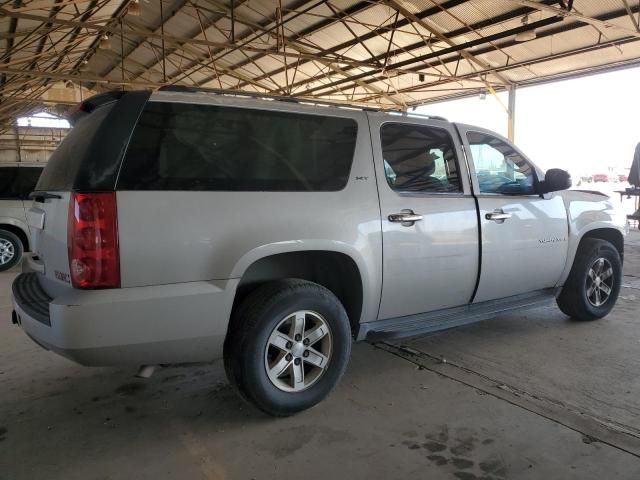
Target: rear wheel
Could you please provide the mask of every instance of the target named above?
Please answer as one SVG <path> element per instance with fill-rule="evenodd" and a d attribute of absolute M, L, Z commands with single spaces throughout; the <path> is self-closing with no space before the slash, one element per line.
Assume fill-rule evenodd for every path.
<path fill-rule="evenodd" d="M 577 320 L 592 320 L 601 318 L 607 315 L 615 304 L 620 290 L 622 274 L 622 265 L 619 253 L 613 245 L 605 240 L 588 238 L 583 241 L 576 255 L 572 269 L 568 278 L 557 301 L 559 308 L 566 314 Z"/>
<path fill-rule="evenodd" d="M 4 230 L 0 230 L 0 272 L 5 271 L 17 264 L 21 258 L 23 253 L 23 248 L 22 243 L 18 237 L 14 233 Z"/>
<path fill-rule="evenodd" d="M 225 346 L 225 366 L 229 379 L 243 397 L 268 414 L 279 416 L 286 416 L 311 407 L 326 397 L 342 377 L 349 359 L 351 347 L 351 333 L 347 315 L 342 305 L 332 292 L 317 284 L 300 280 L 285 280 L 266 284 L 250 294 L 236 311 Z"/>

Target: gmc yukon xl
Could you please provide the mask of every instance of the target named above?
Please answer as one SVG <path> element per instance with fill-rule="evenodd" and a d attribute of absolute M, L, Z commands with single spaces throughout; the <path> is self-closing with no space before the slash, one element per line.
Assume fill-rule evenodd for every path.
<path fill-rule="evenodd" d="M 483 319 L 502 312 L 534 306 L 555 299 L 562 312 L 580 321 L 607 316 L 616 301 L 620 287 L 626 218 L 605 195 L 569 190 L 570 177 L 558 168 L 543 172 L 509 141 L 487 130 L 428 117 L 177 87 L 151 92 L 112 92 L 91 98 L 76 108 L 75 126 L 50 159 L 31 197 L 35 201 L 28 214 L 33 250 L 13 285 L 14 322 L 41 346 L 85 365 L 151 365 L 224 359 L 227 375 L 242 396 L 270 415 L 289 415 L 318 403 L 338 383 L 348 363 L 352 340 L 375 340 L 418 335 Z"/>

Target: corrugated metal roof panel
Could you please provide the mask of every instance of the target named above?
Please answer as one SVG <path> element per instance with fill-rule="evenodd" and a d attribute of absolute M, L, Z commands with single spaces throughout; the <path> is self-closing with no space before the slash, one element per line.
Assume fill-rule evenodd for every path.
<path fill-rule="evenodd" d="M 291 87 L 291 93 L 395 105 L 393 100 L 414 103 L 480 91 L 486 81 L 528 82 L 632 62 L 640 58 L 640 40 L 621 0 L 583 0 L 574 3 L 580 13 L 605 19 L 611 27 L 594 27 L 572 17 L 561 20 L 548 11 L 534 11 L 515 2 L 488 0 L 394 0 L 411 13 L 409 20 L 393 8 L 393 3 L 350 0 L 282 0 L 282 27 L 277 24 L 276 8 L 281 4 L 273 0 L 234 0 L 234 23 L 230 18 L 231 0 L 208 1 L 164 0 L 166 73 L 170 82 L 252 90 L 286 92 Z M 120 15 L 131 0 L 114 0 L 103 3 L 85 18 L 91 23 L 83 27 L 54 22 L 79 20 L 75 5 L 65 4 L 54 13 L 49 7 L 28 10 L 30 17 L 0 19 L 0 51 L 7 51 L 0 66 L 7 73 L 0 75 L 0 94 L 6 97 L 15 91 L 36 95 L 47 90 L 51 75 L 54 80 L 96 78 L 90 85 L 99 89 L 120 87 L 122 76 L 122 47 L 117 16 L 122 16 L 124 33 L 124 80 L 129 88 L 147 88 L 163 82 L 159 3 L 141 1 L 142 16 Z M 536 29 L 537 39 L 522 43 L 515 42 L 515 32 L 523 29 L 523 18 L 526 13 L 529 24 L 544 23 Z M 116 30 L 110 33 L 110 49 L 96 49 L 101 27 L 110 23 Z M 0 115 L 0 125 L 35 105 L 25 102 Z M 54 28 L 33 30 L 45 22 L 51 13 Z M 90 61 L 81 71 L 78 67 L 85 55 Z M 633 1 L 630 5 L 636 15 L 640 7 Z M 422 19 L 417 22 L 408 21 L 415 15 Z M 426 75 L 423 83 L 419 81 L 418 73 Z M 475 56 L 478 61 L 471 61 L 463 55 Z M 544 2 L 558 9 L 558 2 Z M 78 8 L 87 8 L 90 4 L 78 3 Z M 391 33 L 397 15 L 398 27 Z"/>

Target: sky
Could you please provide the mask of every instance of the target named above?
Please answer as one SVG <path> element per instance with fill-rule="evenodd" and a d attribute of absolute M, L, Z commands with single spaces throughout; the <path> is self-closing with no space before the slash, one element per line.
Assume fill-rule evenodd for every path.
<path fill-rule="evenodd" d="M 562 168 L 570 171 L 573 176 L 601 173 L 626 173 L 631 164 L 635 147 L 640 140 L 640 67 L 536 86 L 518 88 L 516 95 L 516 110 L 515 143 L 531 160 L 542 168 Z M 451 121 L 478 125 L 495 131 L 503 136 L 507 136 L 507 116 L 503 107 L 490 93 L 484 100 L 476 97 L 428 105 L 418 108 L 416 112 L 442 116 Z M 500 93 L 499 98 L 507 105 L 507 93 Z"/>
<path fill-rule="evenodd" d="M 67 120 L 59 118 L 45 112 L 40 112 L 28 117 L 22 117 L 18 118 L 18 126 L 27 126 L 49 128 L 71 128 Z"/>

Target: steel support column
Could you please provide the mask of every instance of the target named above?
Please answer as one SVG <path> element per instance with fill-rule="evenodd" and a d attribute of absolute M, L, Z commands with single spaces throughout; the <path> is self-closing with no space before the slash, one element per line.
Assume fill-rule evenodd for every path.
<path fill-rule="evenodd" d="M 20 137 L 19 131 L 17 125 L 14 127 L 15 139 L 17 156 L 17 160 L 18 162 L 22 162 L 21 146 Z"/>
<path fill-rule="evenodd" d="M 516 105 L 516 85 L 511 85 L 508 89 L 508 109 L 507 113 L 508 117 L 508 136 L 509 140 L 513 142 L 515 137 L 515 127 Z"/>

